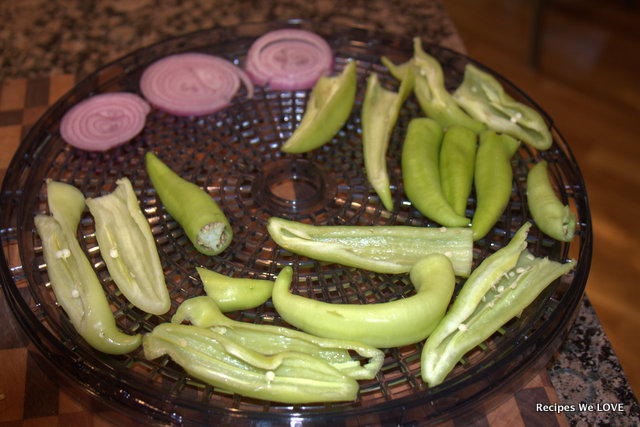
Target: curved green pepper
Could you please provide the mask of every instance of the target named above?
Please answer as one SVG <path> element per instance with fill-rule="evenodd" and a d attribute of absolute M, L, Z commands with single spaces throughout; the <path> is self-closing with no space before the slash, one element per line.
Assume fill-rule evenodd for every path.
<path fill-rule="evenodd" d="M 303 153 L 316 149 L 330 140 L 342 127 L 351 113 L 355 99 L 356 89 L 356 68 L 354 60 L 349 62 L 340 75 L 334 77 L 322 76 L 313 87 L 302 119 L 298 126 L 282 147 L 282 151 L 289 153 Z"/>
<path fill-rule="evenodd" d="M 498 135 L 493 130 L 486 130 L 480 136 L 475 165 L 474 182 L 477 203 L 472 219 L 473 241 L 483 238 L 496 223 L 508 205 L 512 189 L 513 171 L 511 163 L 511 159 L 519 147 L 519 142 L 507 134 Z"/>
<path fill-rule="evenodd" d="M 517 233 L 509 244 L 485 259 L 472 274 L 462 288 L 450 309 L 426 341 L 421 358 L 421 376 L 431 387 L 440 384 L 466 352 L 479 345 L 515 316 L 519 315 L 551 283 L 574 268 L 576 263 L 572 261 L 563 264 L 544 258 L 537 258 L 526 250 L 526 238 L 531 223 L 525 223 Z"/>
<path fill-rule="evenodd" d="M 336 339 L 356 340 L 378 348 L 396 347 L 416 343 L 427 337 L 436 326 L 444 314 L 452 296 L 455 285 L 455 277 L 450 259 L 440 254 L 431 254 L 416 263 L 411 269 L 410 278 L 416 290 L 416 294 L 409 297 L 388 302 L 373 304 L 334 304 L 307 298 L 289 293 L 292 276 L 292 267 L 285 267 L 279 274 L 275 282 L 272 298 L 274 306 L 282 318 L 290 324 L 304 331 L 318 336 Z"/>
<path fill-rule="evenodd" d="M 233 234 L 232 229 L 222 210 L 209 194 L 196 185 L 179 176 L 155 156 L 152 152 L 147 152 L 145 158 L 147 172 L 154 187 L 167 212 L 181 225 L 189 239 L 199 252 L 206 255 L 217 255 L 229 246 Z"/>
<path fill-rule="evenodd" d="M 223 315 L 216 303 L 208 296 L 189 298 L 181 304 L 172 319 L 173 324 L 187 321 L 196 326 L 207 328 L 213 328 L 231 340 L 247 347 L 259 350 L 262 354 L 275 354 L 285 351 L 295 350 L 323 360 L 345 375 L 355 379 L 372 379 L 382 366 L 384 359 L 384 353 L 375 348 L 356 341 L 336 340 L 314 336 L 291 328 L 267 324 L 257 324 L 233 320 Z M 367 363 L 362 364 L 360 360 L 355 360 L 349 352 L 357 353 L 359 357 L 368 359 Z"/>
<path fill-rule="evenodd" d="M 112 354 L 123 354 L 135 350 L 141 343 L 141 335 L 127 335 L 119 330 L 101 284 L 88 259 L 77 241 L 76 232 L 85 204 L 84 195 L 76 188 L 67 184 L 49 180 L 47 186 L 49 208 L 52 215 L 37 215 L 34 219 L 37 231 L 42 241 L 43 253 L 49 279 L 57 301 L 67 314 L 73 326 L 89 345 L 102 352 Z"/>
<path fill-rule="evenodd" d="M 569 242 L 573 240 L 577 221 L 577 217 L 570 209 L 568 205 L 563 205 L 556 195 L 551 184 L 547 171 L 547 162 L 543 160 L 536 164 L 529 172 L 527 178 L 527 204 L 533 220 L 540 230 L 549 236 L 557 240 Z"/>
<path fill-rule="evenodd" d="M 410 94 L 413 87 L 413 73 L 409 72 L 402 81 L 397 93 L 380 86 L 378 75 L 374 73 L 369 76 L 362 108 L 361 120 L 364 163 L 367 176 L 369 182 L 378 195 L 385 208 L 390 211 L 394 208 L 390 189 L 390 185 L 386 162 L 386 155 L 392 132 L 400 112 L 403 103 Z"/>
<path fill-rule="evenodd" d="M 453 98 L 470 115 L 477 120 L 487 125 L 490 129 L 512 135 L 539 150 L 546 150 L 552 145 L 552 138 L 548 127 L 542 116 L 534 109 L 520 102 L 516 101 L 506 93 L 501 83 L 490 74 L 470 63 L 466 65 L 462 84 L 454 91 Z"/>
<path fill-rule="evenodd" d="M 335 263 L 382 273 L 405 273 L 410 271 L 414 264 L 427 255 L 435 253 L 446 255 L 452 262 L 455 274 L 466 277 L 471 271 L 473 259 L 473 248 L 472 233 L 469 228 L 462 228 L 397 226 L 315 226 L 273 217 L 268 220 L 267 229 L 270 235 L 279 246 L 290 251 L 317 260 Z"/>
<path fill-rule="evenodd" d="M 206 295 L 210 297 L 214 300 L 221 311 L 225 312 L 255 308 L 261 305 L 268 300 L 271 296 L 274 281 L 258 279 L 229 277 L 211 270 L 200 267 L 196 267 L 197 272 L 202 282 Z"/>
<path fill-rule="evenodd" d="M 415 118 L 410 121 L 402 150 L 402 170 L 404 190 L 409 200 L 415 208 L 428 218 L 444 226 L 451 227 L 464 227 L 469 225 L 469 219 L 456 213 L 446 199 L 441 186 L 439 160 L 440 150 L 443 134 L 443 129 L 439 123 L 429 118 Z"/>
<path fill-rule="evenodd" d="M 159 315 L 166 313 L 171 308 L 171 302 L 164 278 L 164 274 L 153 235 L 147 219 L 141 211 L 135 194 L 129 179 L 123 178 L 116 181 L 118 187 L 110 194 L 86 200 L 86 204 L 95 219 L 96 235 L 101 254 L 111 276 L 118 288 L 131 303 L 147 313 Z"/>
<path fill-rule="evenodd" d="M 461 216 L 465 216 L 468 200 L 472 190 L 475 165 L 475 160 L 477 144 L 477 136 L 474 132 L 467 128 L 459 125 L 455 125 L 448 128 L 443 137 L 442 145 L 440 151 L 440 179 L 443 193 L 446 199 L 456 213 Z"/>

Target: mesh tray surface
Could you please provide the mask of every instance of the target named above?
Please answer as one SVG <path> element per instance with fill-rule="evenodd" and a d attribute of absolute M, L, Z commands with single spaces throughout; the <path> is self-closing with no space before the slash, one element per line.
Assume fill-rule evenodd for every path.
<path fill-rule="evenodd" d="M 3 286 L 12 310 L 38 349 L 59 374 L 109 404 L 131 414 L 172 423 L 192 424 L 209 422 L 314 421 L 360 424 L 444 419 L 516 388 L 525 373 L 545 365 L 572 323 L 583 293 L 591 257 L 591 230 L 587 198 L 581 174 L 569 148 L 547 115 L 525 94 L 496 74 L 511 95 L 539 110 L 547 119 L 555 140 L 552 148 L 542 154 L 523 145 L 513 160 L 514 182 L 511 202 L 494 229 L 474 246 L 474 265 L 504 245 L 528 217 L 525 194 L 526 173 L 534 161 L 547 159 L 559 195 L 579 215 L 576 239 L 570 244 L 549 240 L 533 226 L 528 245 L 534 254 L 562 261 L 573 258 L 579 261 L 577 269 L 552 285 L 530 307 L 462 361 L 441 385 L 429 389 L 420 379 L 420 344 L 387 350 L 383 368 L 375 379 L 363 382 L 356 402 L 291 406 L 250 399 L 216 390 L 189 376 L 166 357 L 151 361 L 144 359 L 141 349 L 125 356 L 108 356 L 92 350 L 75 332 L 50 291 L 40 243 L 33 222 L 34 214 L 47 212 L 45 178 L 72 183 L 90 198 L 112 191 L 118 178 L 128 176 L 154 232 L 172 299 L 172 309 L 166 316 L 151 316 L 131 306 L 113 284 L 98 251 L 92 218 L 87 212 L 82 220 L 78 237 L 102 282 L 120 327 L 127 331 L 144 333 L 170 317 L 183 300 L 204 293 L 194 267 L 203 266 L 236 277 L 272 278 L 286 264 L 294 267 L 294 292 L 331 302 L 372 303 L 405 297 L 414 291 L 406 275 L 389 275 L 323 263 L 281 250 L 270 238 L 265 227 L 268 217 L 277 216 L 319 224 L 438 226 L 415 211 L 404 195 L 400 166 L 401 143 L 410 119 L 422 114 L 413 96 L 404 105 L 390 142 L 387 159 L 395 209 L 386 212 L 367 182 L 363 165 L 359 114 L 368 74 L 377 72 L 383 85 L 397 89 L 397 83 L 379 61 L 383 54 L 398 64 L 412 55 L 412 41 L 364 29 L 305 22 L 276 22 L 205 30 L 148 47 L 112 63 L 77 85 L 44 115 L 25 138 L 13 160 L 3 184 L 1 206 Z M 66 145 L 58 133 L 60 117 L 75 103 L 96 93 L 122 90 L 138 92 L 138 80 L 144 68 L 156 59 L 177 52 L 200 51 L 224 57 L 243 67 L 247 48 L 260 34 L 284 26 L 306 28 L 323 36 L 334 49 L 337 73 L 349 58 L 357 63 L 358 91 L 352 116 L 336 137 L 322 148 L 303 155 L 287 155 L 279 149 L 300 120 L 310 91 L 281 92 L 257 89 L 251 100 L 241 91 L 228 109 L 202 117 L 177 117 L 153 109 L 143 132 L 130 143 L 104 153 L 83 152 Z M 197 253 L 157 198 L 144 169 L 144 154 L 151 150 L 185 178 L 206 189 L 223 208 L 234 230 L 233 243 L 221 254 L 212 258 Z M 457 87 L 469 58 L 445 48 L 425 43 L 424 48 L 442 62 L 448 88 Z M 283 324 L 270 301 L 259 308 L 231 314 L 237 320 L 268 324 Z M 472 214 L 476 200 L 469 199 L 468 214 Z"/>

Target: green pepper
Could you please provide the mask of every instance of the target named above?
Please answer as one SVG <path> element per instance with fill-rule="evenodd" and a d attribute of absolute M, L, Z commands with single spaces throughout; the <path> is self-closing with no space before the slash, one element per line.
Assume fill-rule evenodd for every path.
<path fill-rule="evenodd" d="M 141 210 L 132 186 L 128 178 L 123 178 L 116 181 L 117 187 L 111 194 L 85 200 L 95 220 L 96 236 L 101 254 L 111 276 L 118 288 L 131 303 L 147 313 L 159 315 L 166 313 L 171 308 L 171 302 L 165 281 L 162 267 L 152 232 L 148 222 Z"/>
<path fill-rule="evenodd" d="M 368 346 L 357 341 L 337 340 L 318 337 L 290 328 L 267 324 L 257 324 L 233 320 L 223 315 L 221 311 L 213 299 L 207 296 L 189 298 L 181 304 L 172 319 L 173 324 L 187 321 L 196 326 L 207 328 L 213 328 L 233 341 L 250 348 L 258 349 L 262 354 L 275 354 L 285 351 L 293 350 L 307 354 L 325 361 L 345 375 L 355 379 L 372 379 L 382 366 L 384 359 L 384 353 L 374 347 Z M 353 358 L 350 352 L 358 353 L 359 357 L 368 359 L 367 363 L 362 363 L 358 360 Z"/>
<path fill-rule="evenodd" d="M 392 210 L 393 204 L 386 162 L 386 156 L 392 132 L 398 118 L 402 105 L 411 92 L 413 85 L 413 73 L 409 72 L 402 81 L 397 93 L 383 87 L 379 82 L 378 75 L 374 73 L 369 76 L 362 108 L 361 122 L 364 163 L 367 176 L 369 182 L 378 195 L 385 209 Z"/>
<path fill-rule="evenodd" d="M 475 133 L 466 127 L 455 125 L 448 128 L 444 134 L 442 144 L 440 151 L 440 180 L 443 194 L 448 202 L 456 213 L 461 216 L 465 216 L 468 199 L 472 191 L 477 143 L 477 137 Z"/>
<path fill-rule="evenodd" d="M 463 110 L 454 99 L 445 86 L 444 75 L 441 65 L 438 60 L 424 51 L 420 37 L 415 37 L 413 41 L 414 53 L 412 58 L 403 64 L 396 65 L 386 58 L 382 61 L 394 77 L 401 79 L 410 72 L 415 75 L 413 90 L 423 112 L 446 128 L 457 124 L 468 128 L 477 133 L 481 132 L 486 128 L 484 124 L 474 119 Z"/>
<path fill-rule="evenodd" d="M 439 254 L 431 254 L 418 261 L 410 270 L 410 279 L 417 293 L 409 297 L 387 302 L 372 304 L 334 304 L 290 294 L 289 289 L 292 278 L 292 269 L 288 266 L 282 269 L 275 281 L 272 298 L 274 306 L 284 320 L 297 328 L 314 335 L 336 339 L 356 340 L 378 348 L 397 347 L 416 343 L 427 337 L 433 330 L 443 316 L 451 299 L 455 285 L 455 276 L 451 262 L 446 256 Z"/>
<path fill-rule="evenodd" d="M 453 95 L 454 99 L 470 115 L 477 120 L 486 124 L 490 129 L 512 135 L 539 150 L 545 150 L 551 147 L 552 139 L 548 126 L 542 116 L 534 109 L 514 99 L 506 93 L 499 81 L 490 74 L 469 63 L 466 67 L 462 83 L 455 91 Z"/>
<path fill-rule="evenodd" d="M 464 227 L 469 225 L 469 219 L 456 213 L 446 199 L 441 186 L 439 160 L 440 150 L 443 134 L 442 126 L 434 120 L 425 117 L 412 119 L 409 123 L 402 151 L 402 171 L 404 190 L 408 199 L 416 209 L 428 218 L 444 226 L 451 227 Z"/>
<path fill-rule="evenodd" d="M 152 359 L 167 354 L 190 374 L 222 390 L 234 392 L 249 397 L 291 404 L 301 403 L 355 400 L 359 389 L 357 379 L 370 379 L 375 377 L 384 360 L 384 354 L 375 348 L 355 342 L 323 339 L 292 329 L 278 326 L 234 321 L 223 315 L 210 297 L 204 296 L 190 299 L 181 304 L 170 323 L 161 324 L 143 338 L 145 357 Z M 368 363 L 362 364 L 360 358 L 369 358 Z M 349 352 L 357 353 L 359 357 L 355 359 Z M 184 321 L 190 321 L 191 325 L 178 324 Z"/>
<path fill-rule="evenodd" d="M 547 162 L 543 160 L 536 164 L 529 172 L 527 178 L 527 203 L 533 220 L 539 229 L 549 236 L 557 240 L 569 242 L 573 240 L 577 221 L 576 215 L 570 210 L 569 206 L 563 204 L 556 195 L 551 184 L 547 171 Z"/>
<path fill-rule="evenodd" d="M 469 275 L 473 260 L 473 248 L 472 233 L 469 228 L 424 227 L 404 226 L 315 226 L 273 217 L 268 220 L 267 229 L 274 241 L 284 249 L 317 260 L 335 263 L 382 273 L 408 273 L 414 264 L 428 254 L 438 253 L 446 255 L 451 260 L 456 275 L 465 277 Z"/>
<path fill-rule="evenodd" d="M 206 295 L 212 298 L 216 303 L 221 311 L 225 312 L 255 308 L 267 301 L 271 296 L 274 281 L 259 279 L 230 277 L 208 269 L 200 267 L 195 267 L 203 284 Z"/>
<path fill-rule="evenodd" d="M 231 242 L 233 233 L 230 225 L 222 210 L 209 194 L 196 185 L 179 176 L 155 156 L 152 152 L 148 152 L 145 157 L 147 172 L 155 189 L 167 212 L 181 225 L 190 241 L 200 253 L 207 255 L 217 255 L 227 248 Z"/>
<path fill-rule="evenodd" d="M 322 76 L 313 87 L 302 119 L 298 126 L 282 147 L 282 151 L 289 153 L 304 153 L 315 149 L 330 141 L 343 126 L 351 113 L 355 99 L 356 89 L 356 68 L 354 60 L 349 62 L 340 75 L 334 77 Z"/>
<path fill-rule="evenodd" d="M 563 264 L 546 258 L 537 258 L 526 250 L 526 237 L 531 224 L 526 222 L 517 233 L 509 244 L 485 259 L 468 279 L 461 289 L 450 309 L 430 336 L 426 339 L 421 358 L 421 375 L 424 381 L 433 386 L 440 384 L 465 353 L 482 343 L 511 319 L 518 315 L 537 298 L 540 293 L 551 283 L 574 268 L 576 263 L 572 261 Z"/>
<path fill-rule="evenodd" d="M 519 148 L 519 142 L 507 134 L 497 134 L 490 129 L 480 134 L 475 164 L 474 181 L 476 196 L 476 207 L 472 219 L 473 241 L 483 238 L 496 223 L 508 205 L 511 194 L 513 174 L 511 159 Z"/>
<path fill-rule="evenodd" d="M 43 253 L 50 282 L 58 303 L 64 310 L 76 330 L 88 344 L 97 350 L 110 354 L 123 354 L 132 351 L 140 345 L 141 335 L 128 335 L 119 330 L 101 284 L 87 257 L 78 243 L 76 236 L 78 226 L 85 207 L 85 199 L 80 191 L 69 184 L 48 180 L 47 185 L 48 202 L 51 215 L 36 215 L 34 220 L 37 231 L 42 241 Z"/>

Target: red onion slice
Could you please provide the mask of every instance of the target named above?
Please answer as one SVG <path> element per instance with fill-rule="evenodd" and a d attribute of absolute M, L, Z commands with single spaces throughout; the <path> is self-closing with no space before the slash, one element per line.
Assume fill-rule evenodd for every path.
<path fill-rule="evenodd" d="M 95 95 L 75 105 L 65 113 L 61 120 L 60 127 L 60 133 L 62 137 L 68 144 L 86 151 L 105 151 L 129 141 L 143 130 L 147 116 L 151 109 L 150 105 L 146 101 L 136 94 L 124 92 L 112 92 Z"/>
<path fill-rule="evenodd" d="M 165 57 L 151 64 L 143 73 L 140 80 L 140 89 L 145 98 L 155 107 L 168 113 L 183 116 L 196 116 L 214 113 L 229 105 L 232 99 L 240 88 L 241 81 L 246 86 L 249 99 L 253 96 L 253 84 L 243 70 L 227 60 L 216 56 L 200 53 L 182 53 Z"/>
<path fill-rule="evenodd" d="M 312 88 L 320 76 L 331 73 L 334 63 L 333 53 L 327 42 L 317 34 L 302 29 L 281 29 L 266 33 L 254 42 L 247 53 L 246 71 L 256 85 L 263 86 L 268 85 L 270 89 L 281 90 L 302 90 Z"/>

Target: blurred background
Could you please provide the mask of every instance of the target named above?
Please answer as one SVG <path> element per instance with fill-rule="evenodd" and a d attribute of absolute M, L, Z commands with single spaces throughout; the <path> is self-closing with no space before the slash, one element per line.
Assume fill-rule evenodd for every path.
<path fill-rule="evenodd" d="M 0 0 L 0 81 L 16 78 L 36 79 L 52 75 L 74 74 L 78 79 L 94 71 L 100 66 L 136 49 L 172 36 L 218 25 L 232 25 L 247 21 L 313 17 L 340 22 L 382 22 L 380 29 L 412 36 L 436 30 L 425 25 L 433 8 L 446 7 L 464 43 L 468 54 L 499 72 L 525 91 L 551 115 L 572 149 L 584 175 L 590 200 L 594 227 L 594 256 L 586 291 L 637 395 L 640 390 L 640 341 L 635 335 L 640 329 L 640 220 L 637 216 L 640 211 L 640 59 L 640 8 L 636 0 L 441 0 L 442 5 L 421 0 L 342 0 L 265 2 L 249 0 L 218 2 L 194 0 L 111 0 L 95 1 L 73 0 Z M 398 13 L 393 19 L 385 19 L 389 9 Z M 453 43 L 452 48 L 463 49 L 462 45 Z M 439 33 L 449 31 L 438 27 Z"/>
<path fill-rule="evenodd" d="M 550 114 L 571 148 L 583 173 L 590 202 L 594 233 L 594 254 L 586 291 L 637 396 L 640 392 L 640 340 L 637 335 L 640 330 L 640 179 L 640 6 L 636 0 L 441 0 L 463 39 L 469 55 L 486 64 L 505 76 L 531 96 Z"/>

